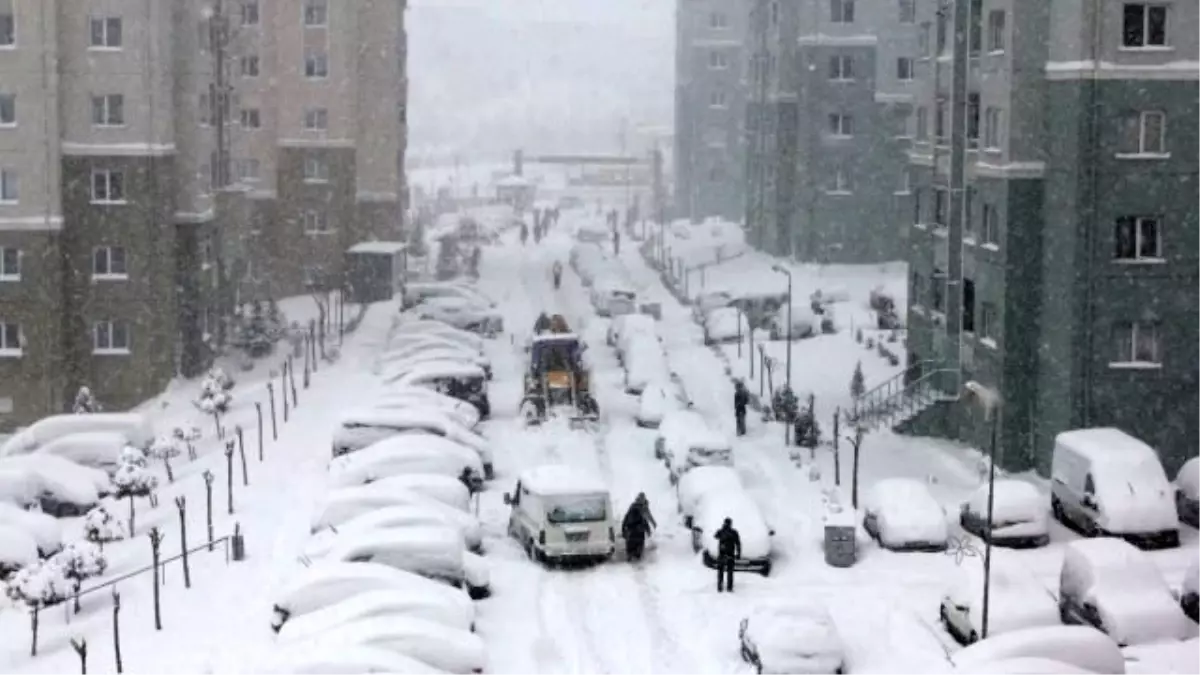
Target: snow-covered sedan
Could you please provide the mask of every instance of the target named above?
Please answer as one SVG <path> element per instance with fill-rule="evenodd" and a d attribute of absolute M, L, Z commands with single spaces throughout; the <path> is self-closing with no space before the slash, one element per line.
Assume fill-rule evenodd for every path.
<path fill-rule="evenodd" d="M 453 419 L 462 426 L 473 430 L 480 420 L 480 412 L 472 405 L 459 399 L 423 387 L 405 387 L 403 388 L 390 388 L 378 398 L 372 401 L 372 407 L 379 409 L 395 409 L 428 408 L 436 409 Z"/>
<path fill-rule="evenodd" d="M 820 323 L 812 311 L 810 307 L 797 305 L 791 308 L 791 330 L 788 329 L 789 313 L 786 306 L 778 310 L 768 319 L 767 324 L 771 340 L 786 340 L 790 334 L 790 339 L 795 340 L 813 337 L 820 327 Z"/>
<path fill-rule="evenodd" d="M 388 343 L 389 350 L 399 349 L 409 344 L 416 343 L 422 343 L 432 339 L 442 341 L 452 342 L 475 352 L 482 354 L 485 350 L 485 340 L 477 334 L 456 328 L 439 321 L 419 319 L 411 315 L 401 315 L 396 318 L 397 324 L 396 333 Z"/>
<path fill-rule="evenodd" d="M 912 479 L 902 478 L 888 478 L 879 481 L 869 490 L 864 503 L 863 529 L 883 547 L 895 551 L 924 551 L 931 552 L 944 551 L 948 544 L 948 530 L 945 512 L 922 483 Z"/>
<path fill-rule="evenodd" d="M 667 414 L 680 409 L 681 403 L 674 389 L 670 384 L 663 382 L 656 382 L 648 385 L 644 388 L 639 398 L 639 404 L 636 419 L 638 426 L 651 429 L 657 429 Z"/>
<path fill-rule="evenodd" d="M 335 529 L 322 530 L 314 534 L 304 546 L 303 555 L 311 559 L 323 558 L 342 535 L 379 530 L 434 526 L 453 528 L 460 533 L 469 550 L 476 553 L 482 549 L 482 535 L 479 520 L 469 514 L 459 514 L 452 510 L 421 504 L 412 503 L 384 507 L 362 513 L 342 523 Z"/>
<path fill-rule="evenodd" d="M 634 395 L 640 395 L 645 388 L 654 382 L 665 382 L 670 381 L 670 373 L 662 346 L 655 339 L 646 337 L 633 341 L 623 359 L 625 370 L 625 392 Z"/>
<path fill-rule="evenodd" d="M 335 530 L 344 523 L 368 512 L 394 506 L 419 507 L 438 510 L 449 520 L 469 525 L 474 517 L 465 511 L 452 507 L 411 490 L 399 489 L 392 491 L 374 491 L 357 488 L 345 488 L 331 491 L 320 503 L 312 518 L 310 531 L 314 534 L 325 529 Z"/>
<path fill-rule="evenodd" d="M 269 659 L 255 662 L 243 672 L 264 675 L 360 675 L 366 673 L 388 673 L 394 675 L 441 675 L 444 671 L 417 659 L 387 648 L 359 645 L 330 647 L 319 645 L 290 646 L 287 650 L 273 650 Z"/>
<path fill-rule="evenodd" d="M 1192 527 L 1200 527 L 1200 458 L 1194 456 L 1182 466 L 1175 479 L 1175 487 L 1176 509 L 1180 520 Z"/>
<path fill-rule="evenodd" d="M 655 444 L 656 457 L 663 460 L 669 470 L 671 481 L 675 482 L 692 469 L 702 466 L 733 466 L 732 446 L 725 434 L 711 427 L 702 415 L 693 409 L 670 412 L 660 424 Z"/>
<path fill-rule="evenodd" d="M 324 560 L 350 562 L 376 562 L 412 572 L 459 588 L 466 587 L 471 599 L 482 599 L 491 594 L 487 574 L 470 568 L 476 561 L 466 562 L 466 543 L 459 532 L 453 528 L 434 526 L 411 526 L 404 528 L 377 529 L 341 535 L 325 556 Z"/>
<path fill-rule="evenodd" d="M 1022 480 L 1002 479 L 994 482 L 993 514 L 991 535 L 994 545 L 1018 548 L 1030 548 L 1044 546 L 1049 542 L 1048 520 L 1049 516 L 1045 498 L 1032 484 Z M 964 530 L 985 540 L 988 536 L 987 515 L 989 488 L 984 483 L 962 505 L 960 511 L 960 523 Z"/>
<path fill-rule="evenodd" d="M 364 494 L 375 492 L 411 491 L 443 504 L 465 511 L 468 509 L 470 494 L 468 488 L 464 482 L 455 477 L 433 474 L 402 474 L 378 479 L 359 485 L 339 489 L 350 490 L 357 490 Z"/>
<path fill-rule="evenodd" d="M 63 548 L 63 537 L 62 528 L 56 519 L 39 511 L 31 511 L 23 509 L 11 504 L 0 502 L 0 527 L 10 527 L 24 532 L 35 542 L 38 554 L 44 557 L 52 555 Z"/>
<path fill-rule="evenodd" d="M 475 605 L 464 595 L 456 602 L 450 602 L 445 595 L 424 593 L 406 593 L 388 588 L 355 595 L 335 604 L 298 617 L 286 623 L 279 632 L 280 640 L 292 642 L 316 637 L 337 625 L 374 617 L 402 616 L 418 618 L 462 630 L 473 631 L 476 616 Z"/>
<path fill-rule="evenodd" d="M 414 473 L 435 474 L 459 478 L 465 475 L 482 480 L 484 473 L 483 464 L 477 452 L 467 447 L 442 437 L 423 434 L 395 436 L 371 445 L 359 451 L 333 460 L 329 467 L 329 482 L 331 487 L 349 487 L 368 483 L 389 477 Z"/>
<path fill-rule="evenodd" d="M 491 479 L 493 471 L 490 444 L 481 436 L 462 426 L 438 409 L 365 409 L 346 413 L 334 433 L 332 453 L 335 458 L 349 454 L 396 435 L 407 434 L 426 434 L 442 437 L 475 450 L 479 455 L 483 465 L 485 479 Z"/>
<path fill-rule="evenodd" d="M 445 323 L 450 326 L 487 337 L 494 337 L 503 331 L 503 315 L 495 309 L 461 298 L 438 298 L 424 301 L 408 311 L 420 319 L 438 321 Z"/>
<path fill-rule="evenodd" d="M 744 314 L 734 307 L 721 307 L 708 312 L 704 322 L 704 334 L 705 344 L 710 345 L 731 342 L 735 342 L 748 336 L 749 328 Z"/>
<path fill-rule="evenodd" d="M 335 626 L 303 645 L 333 650 L 354 649 L 362 646 L 383 648 L 406 655 L 448 673 L 481 673 L 486 664 L 486 650 L 482 639 L 474 633 L 411 617 L 388 616 L 368 618 Z"/>
<path fill-rule="evenodd" d="M 993 567 L 990 576 L 988 637 L 1021 629 L 1061 625 L 1056 602 L 1050 591 L 1034 579 L 1022 576 L 1017 572 Z M 983 574 L 982 565 L 969 558 L 968 563 L 958 568 L 958 577 L 943 598 L 939 612 L 940 619 L 952 636 L 962 644 L 970 644 L 978 641 L 982 632 L 982 614 Z"/>
<path fill-rule="evenodd" d="M 705 466 L 696 468 L 688 472 L 677 481 L 676 488 L 680 514 L 686 527 L 691 527 L 695 511 L 706 495 L 731 490 L 740 490 L 742 486 L 741 479 L 734 468 L 722 466 Z"/>
<path fill-rule="evenodd" d="M 424 343 L 409 344 L 397 349 L 386 352 L 380 359 L 381 370 L 387 371 L 406 364 L 428 361 L 462 361 L 475 364 L 481 368 L 489 381 L 492 377 L 492 368 L 490 359 L 486 356 L 470 350 L 453 342 L 432 340 Z"/>
<path fill-rule="evenodd" d="M 755 571 L 767 577 L 772 569 L 772 539 L 774 532 L 768 525 L 758 506 L 750 496 L 740 488 L 711 491 L 702 497 L 693 515 L 691 528 L 693 549 L 701 552 L 704 565 L 715 569 L 718 557 L 718 544 L 716 533 L 722 526 L 725 519 L 729 518 L 740 535 L 741 545 L 741 555 L 734 563 L 736 570 Z"/>
<path fill-rule="evenodd" d="M 1010 631 L 974 643 L 951 655 L 957 673 L 1068 673 L 1072 672 L 1093 673 L 1126 673 L 1125 658 L 1117 644 L 1107 635 L 1089 626 L 1060 625 L 1035 627 Z M 1068 667 L 1045 669 L 1017 669 L 1011 665 L 1031 660 L 1053 661 Z M 1001 663 L 1010 664 L 1009 668 L 996 668 Z"/>
<path fill-rule="evenodd" d="M 496 305 L 495 301 L 478 289 L 470 285 L 460 282 L 410 282 L 404 288 L 404 305 L 406 309 L 431 299 L 452 298 L 460 298 L 481 305 L 494 308 Z"/>
<path fill-rule="evenodd" d="M 740 622 L 738 634 L 742 659 L 752 665 L 758 673 L 823 675 L 844 673 L 845 657 L 843 644 L 827 607 L 817 602 L 793 601 L 778 601 L 758 608 Z"/>
<path fill-rule="evenodd" d="M 424 387 L 470 403 L 476 407 L 481 417 L 485 419 L 490 416 L 490 402 L 488 397 L 486 373 L 476 365 L 459 361 L 429 361 L 414 364 L 402 374 L 396 374 L 395 379 L 384 379 L 389 384 L 399 387 Z"/>

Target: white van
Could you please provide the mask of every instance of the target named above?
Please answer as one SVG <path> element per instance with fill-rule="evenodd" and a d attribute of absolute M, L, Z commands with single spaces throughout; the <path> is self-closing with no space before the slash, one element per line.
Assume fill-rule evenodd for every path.
<path fill-rule="evenodd" d="M 1110 535 L 1121 537 L 1143 547 L 1167 548 L 1179 546 L 1178 520 L 1174 500 L 1174 491 L 1154 449 L 1141 441 L 1115 428 L 1092 428 L 1061 432 L 1056 438 L 1051 470 L 1052 485 L 1051 510 L 1056 519 L 1091 536 Z"/>
<path fill-rule="evenodd" d="M 610 494 L 606 486 L 584 472 L 563 465 L 546 465 L 522 472 L 513 492 L 504 494 L 504 502 L 511 507 L 508 534 L 518 540 L 531 558 L 544 563 L 563 560 L 608 560 L 615 550 L 615 524 Z"/>

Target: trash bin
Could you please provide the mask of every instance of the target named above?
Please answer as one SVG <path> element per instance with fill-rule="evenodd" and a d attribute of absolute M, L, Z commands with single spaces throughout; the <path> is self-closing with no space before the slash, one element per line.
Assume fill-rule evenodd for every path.
<path fill-rule="evenodd" d="M 857 520 L 855 511 L 836 504 L 832 504 L 827 507 L 825 517 L 825 535 L 824 542 L 825 560 L 828 565 L 843 568 L 852 566 L 856 561 L 856 538 Z"/>

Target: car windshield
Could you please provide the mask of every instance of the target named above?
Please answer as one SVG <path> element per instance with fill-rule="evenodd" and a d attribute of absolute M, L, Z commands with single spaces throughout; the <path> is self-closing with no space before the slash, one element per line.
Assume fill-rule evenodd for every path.
<path fill-rule="evenodd" d="M 588 498 L 579 498 L 557 503 L 550 504 L 547 515 L 547 521 L 557 524 L 602 521 L 607 518 L 607 499 L 603 497 L 590 497 Z"/>

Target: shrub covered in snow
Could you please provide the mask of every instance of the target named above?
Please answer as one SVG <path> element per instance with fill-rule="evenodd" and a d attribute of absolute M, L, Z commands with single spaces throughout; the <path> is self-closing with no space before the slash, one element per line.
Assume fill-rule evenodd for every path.
<path fill-rule="evenodd" d="M 144 465 L 128 463 L 121 466 L 113 476 L 112 480 L 115 487 L 117 497 L 147 496 L 157 488 L 157 477 L 148 471 Z"/>
<path fill-rule="evenodd" d="M 861 365 L 861 361 L 857 362 L 851 379 L 850 390 L 852 397 L 857 398 L 861 396 L 865 393 L 865 380 Z"/>
<path fill-rule="evenodd" d="M 173 435 L 163 435 L 155 439 L 149 450 L 150 456 L 163 462 L 169 480 L 173 482 L 173 474 L 170 462 L 174 458 L 182 454 L 184 448 L 183 444 L 177 436 Z"/>
<path fill-rule="evenodd" d="M 209 414 L 216 413 L 224 414 L 228 409 L 232 401 L 232 395 L 228 392 L 233 386 L 233 381 L 221 368 L 212 368 L 201 383 L 201 389 L 199 397 L 195 403 L 202 411 Z"/>
<path fill-rule="evenodd" d="M 97 506 L 88 512 L 83 519 L 84 538 L 89 542 L 96 543 L 104 543 L 123 539 L 125 535 L 122 523 L 115 518 L 102 506 Z"/>
<path fill-rule="evenodd" d="M 73 591 L 73 583 L 66 578 L 61 567 L 48 561 L 43 561 L 23 568 L 11 576 L 5 584 L 5 594 L 10 600 L 31 607 L 46 607 L 60 602 Z"/>
<path fill-rule="evenodd" d="M 73 407 L 73 412 L 78 414 L 101 412 L 102 408 L 92 393 L 89 387 L 85 386 L 81 386 L 76 395 Z"/>
<path fill-rule="evenodd" d="M 58 566 L 62 573 L 63 577 L 72 582 L 75 589 L 79 588 L 83 580 L 103 574 L 107 567 L 107 560 L 102 550 L 98 545 L 84 541 L 68 543 L 61 551 L 50 558 L 48 563 Z"/>
<path fill-rule="evenodd" d="M 147 464 L 147 458 L 145 450 L 127 444 L 121 451 L 119 459 L 119 468 L 124 466 L 145 467 Z"/>

